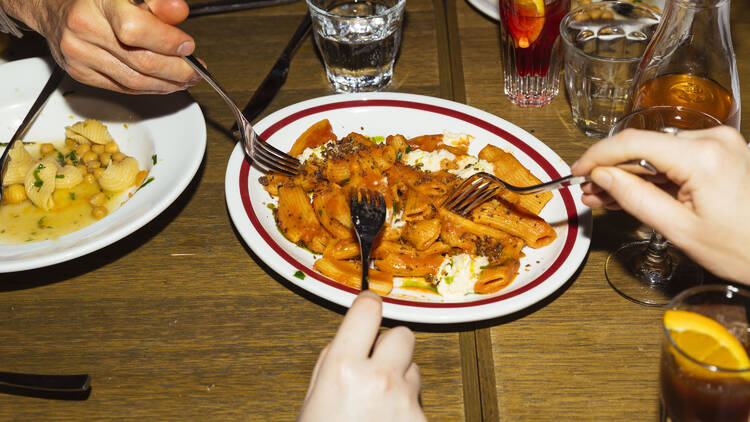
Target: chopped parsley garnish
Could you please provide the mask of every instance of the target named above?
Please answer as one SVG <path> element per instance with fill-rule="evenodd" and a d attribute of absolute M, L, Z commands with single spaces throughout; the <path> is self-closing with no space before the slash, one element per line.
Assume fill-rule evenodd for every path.
<path fill-rule="evenodd" d="M 454 276 L 449 276 L 444 278 L 444 282 L 447 284 L 451 284 L 454 280 Z"/>
<path fill-rule="evenodd" d="M 403 155 L 404 154 L 400 151 L 397 151 L 396 156 L 396 160 L 399 161 L 400 161 Z"/>
<path fill-rule="evenodd" d="M 406 153 L 410 153 L 412 150 L 413 149 L 409 146 L 407 146 L 405 150 Z"/>
<path fill-rule="evenodd" d="M 157 163 L 157 154 L 153 154 L 151 158 L 152 158 L 153 165 L 156 165 Z"/>
<path fill-rule="evenodd" d="M 136 191 L 136 192 L 150 183 L 154 180 L 154 177 L 149 177 Z"/>
<path fill-rule="evenodd" d="M 45 227 L 44 221 L 46 217 L 41 217 L 37 222 L 37 224 L 38 228 L 42 229 L 46 228 Z"/>
<path fill-rule="evenodd" d="M 348 178 L 346 179 L 345 179 L 340 182 L 338 183 L 342 185 L 349 183 L 350 179 Z"/>
<path fill-rule="evenodd" d="M 369 139 L 375 143 L 380 143 L 385 142 L 385 138 L 382 136 L 377 136 L 373 137 L 369 137 Z"/>
<path fill-rule="evenodd" d="M 70 160 L 74 166 L 78 164 L 78 159 L 75 150 L 74 150 L 69 153 L 69 154 L 64 157 Z"/>
<path fill-rule="evenodd" d="M 57 180 L 58 179 L 62 179 L 66 177 L 62 174 L 59 174 L 55 176 Z"/>
<path fill-rule="evenodd" d="M 76 198 L 76 196 L 74 192 L 69 192 L 69 195 L 70 199 L 74 201 Z"/>
<path fill-rule="evenodd" d="M 44 181 L 40 178 L 39 173 L 40 170 L 45 168 L 45 166 L 44 165 L 40 163 L 37 167 L 32 173 L 35 180 L 33 184 L 33 186 L 37 188 L 39 192 L 44 183 Z"/>
<path fill-rule="evenodd" d="M 65 158 L 63 154 L 59 151 L 57 151 L 57 159 L 61 166 L 64 166 L 65 164 Z"/>
<path fill-rule="evenodd" d="M 0 147 L 4 147 L 9 145 L 9 143 L 1 142 L 0 143 Z"/>
<path fill-rule="evenodd" d="M 299 270 L 294 273 L 294 277 L 299 278 L 297 279 L 304 280 L 305 278 L 305 274 L 301 271 Z"/>

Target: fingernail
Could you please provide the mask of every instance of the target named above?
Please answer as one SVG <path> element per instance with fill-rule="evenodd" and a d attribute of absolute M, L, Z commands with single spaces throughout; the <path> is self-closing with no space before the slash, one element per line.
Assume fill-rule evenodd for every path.
<path fill-rule="evenodd" d="M 608 171 L 604 169 L 596 169 L 592 172 L 591 177 L 592 181 L 603 189 L 608 190 L 612 183 L 612 177 Z"/>
<path fill-rule="evenodd" d="M 571 166 L 571 171 L 575 170 L 575 168 L 576 168 L 578 164 L 578 160 L 576 160 Z"/>
<path fill-rule="evenodd" d="M 194 43 L 190 41 L 186 41 L 179 46 L 177 50 L 177 53 L 182 56 L 186 56 L 192 53 L 194 49 Z"/>

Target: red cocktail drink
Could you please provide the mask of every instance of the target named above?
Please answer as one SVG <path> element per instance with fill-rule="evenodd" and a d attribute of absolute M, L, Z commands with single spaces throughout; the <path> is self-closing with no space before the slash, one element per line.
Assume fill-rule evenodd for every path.
<path fill-rule="evenodd" d="M 511 102 L 528 107 L 537 107 L 550 103 L 559 91 L 559 76 L 560 62 L 557 42 L 560 22 L 569 9 L 569 0 L 499 0 L 503 49 L 503 63 L 505 86 L 505 92 Z"/>

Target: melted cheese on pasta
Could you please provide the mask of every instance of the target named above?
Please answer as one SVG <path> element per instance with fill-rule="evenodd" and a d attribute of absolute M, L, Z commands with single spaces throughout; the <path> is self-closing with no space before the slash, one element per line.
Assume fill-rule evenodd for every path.
<path fill-rule="evenodd" d="M 437 290 L 443 297 L 450 298 L 458 298 L 474 292 L 474 286 L 482 267 L 487 266 L 489 262 L 488 258 L 484 256 L 474 256 L 467 254 L 459 254 L 445 257 L 437 273 Z"/>

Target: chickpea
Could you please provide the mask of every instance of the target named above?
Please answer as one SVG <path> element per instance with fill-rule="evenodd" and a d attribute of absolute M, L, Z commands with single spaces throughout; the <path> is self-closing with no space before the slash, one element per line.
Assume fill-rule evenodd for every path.
<path fill-rule="evenodd" d="M 576 13 L 574 17 L 574 20 L 578 22 L 582 22 L 590 19 L 587 13 L 583 12 L 578 12 L 580 13 Z"/>
<path fill-rule="evenodd" d="M 148 170 L 141 170 L 136 174 L 135 181 L 135 186 L 140 186 L 145 180 L 148 174 Z"/>
<path fill-rule="evenodd" d="M 119 152 L 119 148 L 117 144 L 113 141 L 111 141 L 104 145 L 104 152 L 109 154 L 113 154 L 117 152 Z"/>
<path fill-rule="evenodd" d="M 96 219 L 100 219 L 106 216 L 108 212 L 106 208 L 102 206 L 95 206 L 92 210 L 92 211 L 91 215 Z"/>
<path fill-rule="evenodd" d="M 93 160 L 95 161 L 89 161 L 86 163 L 86 167 L 90 170 L 96 169 L 101 167 L 101 163 L 97 160 Z"/>
<path fill-rule="evenodd" d="M 82 161 L 87 164 L 92 161 L 95 161 L 99 158 L 98 154 L 92 151 L 89 151 L 84 154 L 81 158 Z"/>
<path fill-rule="evenodd" d="M 101 167 L 99 168 L 94 169 L 92 173 L 97 180 L 105 170 L 105 169 Z"/>
<path fill-rule="evenodd" d="M 89 201 L 90 204 L 96 207 L 104 205 L 106 201 L 106 195 L 102 192 L 98 192 L 91 197 Z"/>
<path fill-rule="evenodd" d="M 604 11 L 601 16 L 602 19 L 610 20 L 614 19 L 614 14 L 610 11 Z"/>
<path fill-rule="evenodd" d="M 99 161 L 101 162 L 102 166 L 107 166 L 111 163 L 112 159 L 112 155 L 108 153 L 104 152 L 104 153 L 99 154 Z"/>
<path fill-rule="evenodd" d="M 65 141 L 65 145 L 69 147 L 70 148 L 75 148 L 78 144 L 75 140 L 68 138 L 66 138 Z"/>
<path fill-rule="evenodd" d="M 78 163 L 80 164 L 76 165 L 76 168 L 78 168 L 82 175 L 85 175 L 88 171 L 87 167 L 83 164 Z"/>
<path fill-rule="evenodd" d="M 10 204 L 19 203 L 25 200 L 27 196 L 26 195 L 24 187 L 22 184 L 12 184 L 5 188 L 3 196 L 3 200 Z"/>
<path fill-rule="evenodd" d="M 100 154 L 104 152 L 104 146 L 100 144 L 94 144 L 93 146 L 92 144 L 91 151 L 92 151 L 97 154 Z"/>
<path fill-rule="evenodd" d="M 127 157 L 128 156 L 121 152 L 117 152 L 112 155 L 112 159 L 116 162 L 120 162 L 127 158 Z"/>
<path fill-rule="evenodd" d="M 593 9 L 589 11 L 589 16 L 593 19 L 599 19 L 602 15 L 602 11 L 599 9 Z"/>
<path fill-rule="evenodd" d="M 42 143 L 40 147 L 40 153 L 42 156 L 46 156 L 53 153 L 55 149 L 54 145 L 50 143 Z"/>
<path fill-rule="evenodd" d="M 90 151 L 91 147 L 89 144 L 79 144 L 75 149 L 77 156 L 82 157 L 88 152 Z"/>
<path fill-rule="evenodd" d="M 84 177 L 84 179 L 87 183 L 92 184 L 92 185 L 96 183 L 96 179 L 94 175 L 90 173 L 86 173 Z"/>

